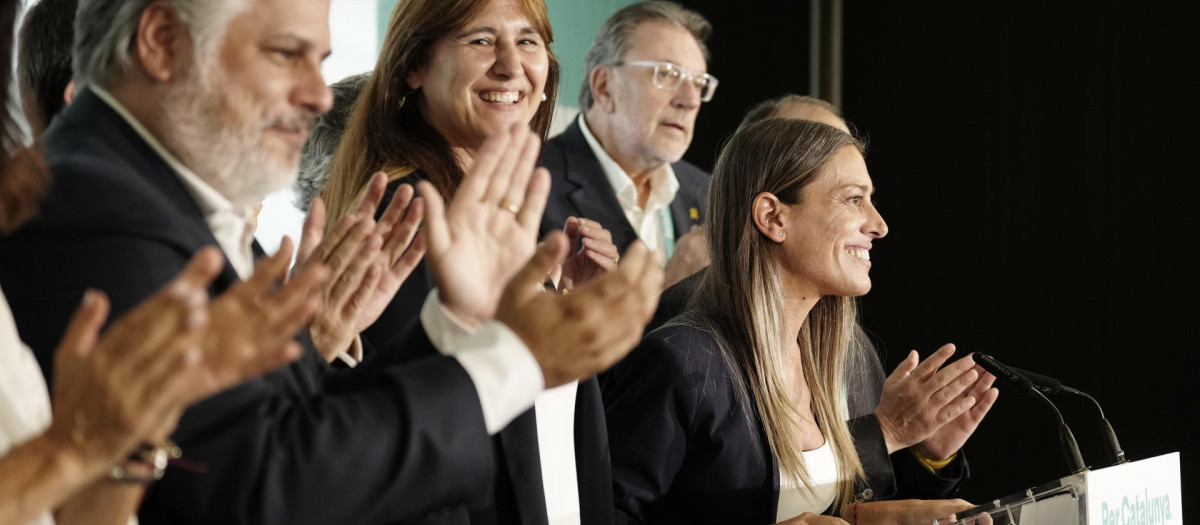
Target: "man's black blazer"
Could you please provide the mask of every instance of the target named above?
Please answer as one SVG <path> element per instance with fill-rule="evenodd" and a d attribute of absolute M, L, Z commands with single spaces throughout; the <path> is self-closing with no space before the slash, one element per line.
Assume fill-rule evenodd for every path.
<path fill-rule="evenodd" d="M 471 380 L 455 359 L 436 355 L 401 367 L 383 360 L 347 374 L 332 373 L 305 337 L 301 337 L 305 351 L 301 361 L 263 377 L 236 386 L 187 409 L 173 437 L 184 452 L 185 465 L 170 469 L 164 479 L 151 487 L 140 512 L 141 523 L 262 524 L 379 523 L 448 511 L 486 496 L 494 465 L 481 407 Z M 175 276 L 200 247 L 217 244 L 196 203 L 171 167 L 110 107 L 89 90 L 84 90 L 44 136 L 46 159 L 55 179 L 38 217 L 13 236 L 0 241 L 0 277 L 24 341 L 32 347 L 49 379 L 55 346 L 86 288 L 98 288 L 111 297 L 113 319 L 137 304 Z M 210 289 L 216 295 L 239 280 L 228 264 Z M 418 348 L 432 346 L 418 327 L 402 341 Z"/>
<path fill-rule="evenodd" d="M 493 437 L 492 444 L 496 459 L 496 474 L 488 502 L 470 509 L 462 509 L 430 519 L 416 520 L 423 525 L 548 525 L 535 409 L 531 408 Z M 611 525 L 613 518 L 611 475 L 608 442 L 599 387 L 595 377 L 579 382 L 574 411 L 575 456 L 582 525 Z M 426 262 L 423 258 L 377 321 L 362 334 L 364 341 L 375 346 L 387 346 L 407 324 L 417 317 L 425 298 L 435 285 Z M 378 212 L 386 209 L 400 184 L 414 184 L 424 176 L 418 173 L 390 182 Z M 424 358 L 435 349 L 415 346 L 401 349 L 393 359 L 405 362 Z"/>
<path fill-rule="evenodd" d="M 585 218 L 596 221 L 611 232 L 613 241 L 622 255 L 628 245 L 639 237 L 626 218 L 615 193 L 598 160 L 587 143 L 579 124 L 577 120 L 562 133 L 545 143 L 538 164 L 551 172 L 551 190 L 541 224 L 541 234 L 563 229 L 566 219 L 571 216 Z M 676 240 L 689 232 L 693 226 L 702 224 L 705 219 L 709 178 L 709 174 L 684 160 L 671 165 L 678 180 L 680 187 L 670 206 Z"/>

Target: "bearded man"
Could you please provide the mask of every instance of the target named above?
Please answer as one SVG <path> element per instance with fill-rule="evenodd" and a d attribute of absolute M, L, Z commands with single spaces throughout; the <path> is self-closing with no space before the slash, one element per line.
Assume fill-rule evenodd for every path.
<path fill-rule="evenodd" d="M 300 251 L 306 260 L 319 260 L 331 269 L 316 322 L 296 338 L 306 350 L 297 364 L 237 386 L 187 409 L 173 437 L 184 457 L 148 490 L 139 515 L 143 523 L 377 523 L 408 519 L 475 502 L 487 494 L 494 462 L 488 437 L 531 406 L 540 390 L 597 373 L 630 350 L 654 308 L 662 275 L 644 247 L 623 258 L 621 267 L 565 297 L 536 291 L 547 271 L 568 254 L 565 235 L 552 235 L 535 253 L 532 244 L 548 191 L 549 174 L 533 171 L 537 149 L 532 133 L 516 129 L 490 143 L 460 189 L 479 198 L 457 199 L 446 212 L 435 192 L 423 187 L 410 215 L 416 215 L 424 202 L 429 261 L 439 285 L 418 320 L 395 344 L 434 346 L 431 358 L 399 366 L 390 348 L 361 350 L 355 334 L 374 320 L 422 252 L 422 240 L 406 250 L 417 222 L 403 212 L 412 195 L 400 196 L 377 223 L 374 210 L 385 184 L 380 176 L 361 208 L 322 237 L 323 225 L 310 217 Z M 75 75 L 80 94 L 43 136 L 47 163 L 55 179 L 38 218 L 0 244 L 0 278 L 17 318 L 18 329 L 50 375 L 53 347 L 84 289 L 100 288 L 111 298 L 114 319 L 162 286 L 204 245 L 219 245 L 229 262 L 211 289 L 215 294 L 252 275 L 255 256 L 251 212 L 264 196 L 295 181 L 299 153 L 316 115 L 329 109 L 332 98 L 319 69 L 329 50 L 329 0 L 81 0 L 76 22 Z M 327 359 L 352 350 L 358 367 L 344 373 L 330 370 Z M 487 284 L 466 291 L 454 276 L 475 275 Z M 202 344 L 221 345 L 221 333 Z"/>

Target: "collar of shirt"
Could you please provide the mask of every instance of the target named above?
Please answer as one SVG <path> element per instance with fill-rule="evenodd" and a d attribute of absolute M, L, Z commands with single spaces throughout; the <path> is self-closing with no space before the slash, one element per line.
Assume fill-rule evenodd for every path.
<path fill-rule="evenodd" d="M 631 178 L 599 143 L 591 132 L 582 113 L 578 118 L 580 127 L 585 139 L 599 162 L 609 183 L 613 188 L 624 211 L 637 210 L 643 212 L 652 212 L 669 205 L 673 201 L 680 186 L 677 178 L 670 164 L 665 165 L 665 170 L 655 172 L 650 181 L 651 192 L 645 210 L 641 210 L 638 206 L 637 190 Z M 636 229 L 641 225 L 634 225 Z"/>
<path fill-rule="evenodd" d="M 119 102 L 108 91 L 91 84 L 90 89 L 128 123 L 149 146 L 177 173 L 184 185 L 197 203 L 215 237 L 230 263 L 243 280 L 252 274 L 254 262 L 251 246 L 255 235 L 252 226 L 253 207 L 236 208 L 233 203 L 186 166 L 174 155 Z"/>

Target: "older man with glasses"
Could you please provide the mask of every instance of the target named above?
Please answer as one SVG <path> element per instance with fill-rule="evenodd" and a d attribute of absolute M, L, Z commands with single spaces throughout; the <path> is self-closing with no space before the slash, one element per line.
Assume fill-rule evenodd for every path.
<path fill-rule="evenodd" d="M 581 115 L 566 131 L 546 143 L 539 163 L 552 173 L 552 190 L 542 222 L 542 231 L 562 229 L 582 240 L 597 225 L 611 231 L 612 241 L 621 251 L 636 238 L 657 252 L 665 269 L 665 286 L 669 286 L 707 265 L 708 257 L 700 226 L 704 218 L 708 173 L 681 159 L 692 139 L 695 121 L 702 103 L 711 100 L 719 81 L 705 71 L 708 55 L 705 43 L 712 26 L 702 15 L 670 2 L 648 1 L 627 6 L 610 17 L 601 28 L 585 58 L 585 73 L 579 98 Z M 571 216 L 584 219 L 577 224 L 566 222 Z"/>

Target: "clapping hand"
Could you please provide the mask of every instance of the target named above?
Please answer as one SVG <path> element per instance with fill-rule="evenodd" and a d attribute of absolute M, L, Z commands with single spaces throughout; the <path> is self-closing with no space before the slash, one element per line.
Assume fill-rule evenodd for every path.
<path fill-rule="evenodd" d="M 328 271 L 315 265 L 274 294 L 266 290 L 284 273 L 290 254 L 290 241 L 285 239 L 281 254 L 262 263 L 251 280 L 235 286 L 210 304 L 206 287 L 221 272 L 223 260 L 218 249 L 211 247 L 199 251 L 176 278 L 117 321 L 101 337 L 99 333 L 109 312 L 109 301 L 101 291 L 89 291 L 66 331 L 55 357 L 54 416 L 46 435 L 90 469 L 103 469 L 117 462 L 142 442 L 159 442 L 172 432 L 184 407 L 239 382 L 296 359 L 301 349 L 290 339 L 316 308 L 315 298 L 308 298 Z"/>
<path fill-rule="evenodd" d="M 974 389 L 968 390 L 981 378 L 971 357 L 967 356 L 947 366 L 941 367 L 955 351 L 954 345 L 948 343 L 922 362 L 918 362 L 918 356 L 915 349 L 885 381 L 881 401 L 876 411 L 889 453 L 917 444 L 927 439 L 944 426 L 970 410 L 980 399 L 970 394 Z M 937 456 L 930 459 L 942 459 L 952 454 L 953 450 L 944 456 Z"/>
<path fill-rule="evenodd" d="M 638 342 L 656 307 L 662 284 L 662 271 L 652 253 L 638 240 L 630 246 L 617 268 L 578 287 L 568 295 L 550 293 L 541 288 L 541 281 L 550 269 L 566 257 L 569 243 L 562 232 L 554 232 L 539 246 L 535 256 L 507 286 L 497 317 L 525 342 L 541 366 L 546 387 L 550 388 L 603 371 L 625 356 Z"/>
<path fill-rule="evenodd" d="M 428 243 L 428 264 L 438 289 L 440 300 L 447 309 L 469 326 L 478 326 L 493 318 L 506 284 L 533 254 L 540 220 L 549 190 L 549 173 L 543 168 L 534 169 L 541 141 L 527 127 L 518 125 L 487 140 L 480 149 L 469 172 L 464 176 L 448 209 L 432 185 L 425 181 L 419 182 L 418 191 L 426 203 L 425 226 Z"/>
<path fill-rule="evenodd" d="M 569 256 L 561 266 L 561 278 L 557 280 L 559 289 L 569 290 L 615 268 L 619 259 L 618 249 L 612 242 L 611 233 L 597 222 L 583 218 L 569 217 L 564 226 L 564 230 L 570 242 L 571 247 Z"/>
<path fill-rule="evenodd" d="M 666 262 L 664 288 L 669 287 L 692 275 L 710 264 L 710 256 L 708 252 L 706 237 L 702 226 L 693 226 L 690 231 L 675 241 L 675 250 L 670 260 Z"/>
<path fill-rule="evenodd" d="M 315 344 L 326 360 L 331 360 L 339 353 L 348 350 L 355 337 L 378 319 L 404 281 L 418 264 L 425 252 L 424 237 L 418 233 L 423 211 L 422 200 L 413 198 L 413 188 L 406 184 L 400 185 L 384 213 L 377 222 L 374 217 L 387 185 L 387 177 L 381 171 L 372 177 L 364 197 L 355 211 L 343 217 L 329 233 L 325 234 L 325 207 L 320 197 L 314 199 L 305 223 L 296 266 L 301 269 L 312 260 L 329 266 L 333 276 L 323 288 L 321 309 L 309 330 Z"/>
<path fill-rule="evenodd" d="M 979 378 L 962 396 L 963 400 L 970 398 L 976 399 L 975 404 L 958 416 L 941 427 L 923 441 L 915 445 L 916 450 L 928 458 L 941 460 L 949 457 L 960 449 L 974 432 L 995 403 L 999 395 L 999 390 L 991 387 L 997 378 L 976 365 L 975 370 Z"/>

